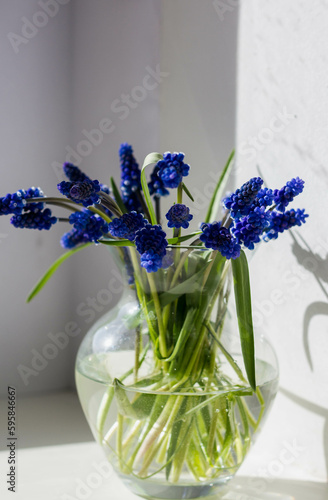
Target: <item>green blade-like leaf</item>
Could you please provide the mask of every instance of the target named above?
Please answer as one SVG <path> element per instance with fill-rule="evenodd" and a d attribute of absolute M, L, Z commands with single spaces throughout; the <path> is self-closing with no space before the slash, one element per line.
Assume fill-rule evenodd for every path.
<path fill-rule="evenodd" d="M 141 183 L 143 192 L 147 206 L 150 216 L 152 225 L 157 224 L 156 214 L 152 203 L 151 198 L 148 187 L 148 185 L 145 173 L 145 168 L 150 165 L 154 164 L 163 159 L 162 155 L 158 153 L 151 153 L 146 156 L 141 172 Z"/>
<path fill-rule="evenodd" d="M 158 358 L 167 362 L 171 362 L 180 352 L 184 347 L 189 337 L 193 320 L 197 311 L 195 308 L 190 308 L 187 313 L 177 341 L 176 341 L 174 349 L 172 353 L 167 358 L 163 358 L 160 354 L 160 351 L 157 355 Z"/>
<path fill-rule="evenodd" d="M 119 246 L 123 247 L 130 246 L 134 246 L 134 243 L 131 241 L 127 239 L 122 239 L 116 240 L 118 239 L 113 239 L 107 238 L 109 239 L 101 238 L 103 239 L 99 239 L 98 242 L 106 245 L 113 246 Z"/>
<path fill-rule="evenodd" d="M 55 272 L 65 260 L 75 253 L 91 245 L 93 243 L 87 243 L 65 253 L 56 260 L 37 283 L 30 293 L 27 298 L 27 302 L 30 302 L 40 291 Z"/>
<path fill-rule="evenodd" d="M 249 275 L 247 259 L 245 254 L 242 250 L 239 258 L 232 260 L 232 266 L 234 286 L 236 307 L 237 313 L 239 330 L 243 357 L 248 380 L 253 390 L 256 390 L 255 363 L 255 352 L 253 328 L 252 316 L 251 297 Z"/>
<path fill-rule="evenodd" d="M 122 199 L 119 191 L 116 185 L 115 181 L 113 177 L 111 177 L 110 180 L 111 186 L 113 193 L 115 201 L 118 206 L 122 212 L 123 214 L 128 212 L 128 211 Z"/>
<path fill-rule="evenodd" d="M 115 378 L 113 381 L 114 392 L 119 410 L 122 415 L 138 420 L 146 418 L 151 411 L 156 395 L 152 394 L 141 394 L 135 403 L 131 403 L 127 395 L 127 392 L 124 384 Z M 151 397 L 151 401 L 148 400 L 147 397 Z M 145 404 L 145 397 L 148 404 L 149 405 Z"/>
<path fill-rule="evenodd" d="M 202 234 L 202 231 L 196 231 L 194 232 L 183 236 L 170 238 L 167 240 L 170 246 L 171 245 L 175 245 L 182 242 L 186 241 L 191 238 L 200 234 Z"/>
<path fill-rule="evenodd" d="M 187 195 L 191 200 L 193 203 L 194 201 L 194 199 L 190 192 L 184 183 L 182 183 L 182 188 Z"/>
<path fill-rule="evenodd" d="M 228 177 L 232 166 L 232 161 L 234 157 L 235 151 L 233 150 L 229 157 L 225 166 L 222 172 L 217 184 L 211 199 L 205 221 L 207 223 L 215 219 L 218 211 L 223 193 L 226 183 Z"/>

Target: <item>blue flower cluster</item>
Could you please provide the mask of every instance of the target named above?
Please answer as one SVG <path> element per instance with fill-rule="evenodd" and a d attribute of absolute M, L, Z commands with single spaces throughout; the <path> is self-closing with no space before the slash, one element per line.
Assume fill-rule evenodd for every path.
<path fill-rule="evenodd" d="M 95 203 L 99 203 L 100 201 L 99 195 L 100 187 L 99 181 L 97 180 L 92 181 L 87 179 L 81 182 L 71 182 L 64 181 L 60 182 L 57 186 L 59 192 L 68 198 L 77 203 L 82 203 L 85 208 Z"/>
<path fill-rule="evenodd" d="M 174 153 L 166 152 L 163 156 L 163 160 L 160 160 L 157 164 L 158 169 L 157 174 L 163 183 L 164 187 L 169 188 L 177 188 L 182 181 L 183 177 L 188 175 L 190 167 L 188 164 L 184 163 L 184 153 Z"/>
<path fill-rule="evenodd" d="M 77 183 L 87 181 L 91 182 L 93 181 L 76 166 L 70 163 L 64 163 L 63 168 L 63 170 L 67 178 L 72 182 Z M 100 190 L 106 193 L 106 194 L 110 194 L 110 192 L 109 187 L 105 184 L 100 183 Z"/>
<path fill-rule="evenodd" d="M 189 222 L 194 217 L 190 213 L 190 209 L 186 205 L 182 204 L 174 204 L 169 210 L 166 215 L 168 222 L 168 227 L 173 228 L 181 228 L 181 227 L 185 229 L 189 227 Z"/>
<path fill-rule="evenodd" d="M 307 214 L 303 213 L 306 211 L 303 209 L 296 209 L 298 210 L 291 209 L 291 210 L 283 212 L 285 213 L 272 212 L 269 228 L 265 235 L 265 239 L 269 240 L 277 238 L 279 233 L 281 233 L 295 226 L 301 226 L 301 224 L 306 222 Z"/>
<path fill-rule="evenodd" d="M 112 236 L 120 238 L 126 238 L 133 242 L 136 232 L 147 224 L 148 224 L 148 220 L 143 218 L 143 215 L 134 211 L 124 214 L 120 217 L 116 218 L 109 224 L 108 229 Z"/>
<path fill-rule="evenodd" d="M 229 211 L 230 218 L 226 223 L 227 227 L 221 228 L 220 223 L 202 224 L 201 229 L 203 233 L 199 238 L 204 242 L 206 247 L 219 251 L 228 258 L 238 256 L 238 248 L 243 244 L 246 248 L 253 250 L 256 243 L 265 240 L 276 239 L 280 233 L 296 225 L 301 225 L 308 216 L 303 210 L 298 209 L 285 212 L 286 206 L 299 194 L 303 191 L 304 181 L 297 177 L 287 182 L 285 186 L 281 189 L 272 190 L 267 188 L 261 188 L 263 181 L 259 176 L 247 182 L 239 189 L 223 200 L 223 204 Z M 222 252 L 221 247 L 222 234 L 226 236 L 231 245 L 231 250 L 225 248 Z"/>
<path fill-rule="evenodd" d="M 141 190 L 141 172 L 134 156 L 132 146 L 127 143 L 122 143 L 119 149 L 119 153 L 121 169 L 121 188 L 122 198 L 128 210 L 141 211 L 141 205 L 136 193 L 139 190 Z"/>
<path fill-rule="evenodd" d="M 52 216 L 51 209 L 47 208 L 43 210 L 37 209 L 23 213 L 19 215 L 18 214 L 13 216 L 10 221 L 13 226 L 17 228 L 45 230 L 49 230 L 57 221 L 57 217 Z"/>
<path fill-rule="evenodd" d="M 270 224 L 271 212 L 265 212 L 265 207 L 263 206 L 261 207 L 257 207 L 251 212 L 246 216 L 241 219 L 236 221 L 234 225 L 231 227 L 231 231 L 234 236 L 239 244 L 243 243 L 245 247 L 251 250 L 254 249 L 254 244 L 260 242 L 262 233 Z"/>
<path fill-rule="evenodd" d="M 301 193 L 304 187 L 304 181 L 298 177 L 296 177 L 286 183 L 286 184 L 282 189 L 278 190 L 274 190 L 274 201 L 277 210 L 283 212 L 291 201 L 293 201 L 294 197 Z"/>
<path fill-rule="evenodd" d="M 40 188 L 32 187 L 26 190 L 19 190 L 12 194 L 8 194 L 4 197 L 0 197 L 0 215 L 7 215 L 11 214 L 20 215 L 24 210 L 33 211 L 38 210 L 42 210 L 44 206 L 43 202 L 27 203 L 26 200 L 35 197 L 43 197 L 44 195 Z"/>
<path fill-rule="evenodd" d="M 63 170 L 66 176 L 69 180 L 70 181 L 75 183 L 78 182 L 83 182 L 86 180 L 91 180 L 88 176 L 81 171 L 78 167 L 70 163 L 64 163 L 63 166 Z"/>
<path fill-rule="evenodd" d="M 65 248 L 72 248 L 82 243 L 91 242 L 97 242 L 102 236 L 108 232 L 108 225 L 102 218 L 88 210 L 84 210 L 84 211 L 72 213 L 69 217 L 69 222 L 73 225 L 73 229 L 69 232 L 64 234 L 61 239 L 61 245 Z"/>
<path fill-rule="evenodd" d="M 260 177 L 256 177 L 251 179 L 247 182 L 243 184 L 241 188 L 236 190 L 235 192 L 223 200 L 223 203 L 226 209 L 230 210 L 230 214 L 232 218 L 237 219 L 248 214 L 257 195 L 261 188 L 263 181 Z"/>
<path fill-rule="evenodd" d="M 221 222 L 215 222 L 213 223 L 202 223 L 201 226 L 202 233 L 200 236 L 200 240 L 205 244 L 206 248 L 211 248 L 211 249 L 220 251 L 221 254 L 228 259 L 234 259 L 239 257 L 240 253 L 241 247 L 237 240 L 233 237 L 229 230 L 225 227 L 221 226 Z"/>
<path fill-rule="evenodd" d="M 163 267 L 163 259 L 166 254 L 166 248 L 168 244 L 165 233 L 162 229 L 160 225 L 154 225 L 148 224 L 136 232 L 135 242 L 137 250 L 140 255 L 141 266 L 145 268 L 147 272 L 156 272 L 159 268 Z"/>
<path fill-rule="evenodd" d="M 159 176 L 158 173 L 160 169 L 159 168 L 156 164 L 150 177 L 150 181 L 148 184 L 148 188 L 151 196 L 153 196 L 156 198 L 169 195 L 169 191 L 166 188 L 163 181 Z"/>

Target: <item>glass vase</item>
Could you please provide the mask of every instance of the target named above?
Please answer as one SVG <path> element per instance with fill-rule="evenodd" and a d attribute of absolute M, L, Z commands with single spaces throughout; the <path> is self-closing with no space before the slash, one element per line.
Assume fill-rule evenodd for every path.
<path fill-rule="evenodd" d="M 126 285 L 120 302 L 91 328 L 82 343 L 78 353 L 76 365 L 76 384 L 82 407 L 93 434 L 116 472 L 131 491 L 144 498 L 172 499 L 199 498 L 217 494 L 242 464 L 251 446 L 262 427 L 276 393 L 278 384 L 278 370 L 276 357 L 271 346 L 262 333 L 255 332 L 256 372 L 257 389 L 252 391 L 246 376 L 238 329 L 228 305 L 231 285 L 231 264 L 217 252 L 207 250 L 177 249 L 168 258 L 167 269 L 161 269 L 154 273 L 148 273 L 141 267 L 135 249 L 120 249 L 122 270 Z"/>

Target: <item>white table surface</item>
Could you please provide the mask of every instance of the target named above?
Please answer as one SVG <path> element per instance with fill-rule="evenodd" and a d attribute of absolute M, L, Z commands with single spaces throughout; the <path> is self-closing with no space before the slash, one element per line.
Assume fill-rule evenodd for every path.
<path fill-rule="evenodd" d="M 75 393 L 69 392 L 20 399 L 17 406 L 18 426 L 16 477 L 16 494 L 7 490 L 6 475 L 9 470 L 5 436 L 2 431 L 0 459 L 0 499 L 29 500 L 138 500 L 136 496 L 132 495 L 111 470 L 100 448 L 93 442 Z M 233 481 L 229 483 L 229 490 L 214 498 L 225 500 L 328 500 L 328 486 L 314 475 L 305 477 L 297 461 L 284 467 L 283 473 L 276 477 L 263 475 L 261 471 L 266 471 L 271 460 L 274 437 L 273 432 L 264 432 L 250 453 L 248 458 Z M 6 429 L 6 421 L 5 400 L 1 405 L 4 411 L 0 411 L 0 426 L 2 430 Z"/>
<path fill-rule="evenodd" d="M 94 442 L 85 443 L 35 448 L 28 448 L 18 451 L 17 474 L 17 490 L 15 494 L 7 491 L 4 476 L 8 468 L 7 462 L 8 452 L 4 451 L 0 453 L 0 464 L 1 476 L 0 499 L 31 500 L 78 500 L 82 499 L 99 500 L 137 500 L 137 497 L 130 493 L 116 476 L 107 463 L 100 449 Z M 317 482 L 282 479 L 272 479 L 267 484 L 262 479 L 261 491 L 252 488 L 250 478 L 241 476 L 236 478 L 230 483 L 231 489 L 222 496 L 223 500 L 328 500 L 328 488 L 326 484 Z"/>

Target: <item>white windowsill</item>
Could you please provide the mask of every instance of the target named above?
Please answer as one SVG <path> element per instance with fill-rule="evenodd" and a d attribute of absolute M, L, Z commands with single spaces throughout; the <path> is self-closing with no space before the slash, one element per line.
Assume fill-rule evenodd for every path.
<path fill-rule="evenodd" d="M 18 420 L 17 433 L 16 493 L 14 497 L 7 489 L 6 475 L 9 470 L 8 459 L 9 451 L 6 447 L 6 434 L 2 433 L 2 450 L 0 454 L 0 498 L 22 500 L 76 500 L 81 498 L 95 500 L 134 500 L 138 498 L 131 494 L 111 470 L 101 450 L 94 442 L 85 420 L 76 395 L 73 391 L 21 399 L 17 400 L 17 416 Z M 265 484 L 265 491 L 251 490 L 255 478 L 240 475 L 229 484 L 230 491 L 223 496 L 214 498 L 225 500 L 326 500 L 328 496 L 328 485 L 310 479 L 306 481 L 296 478 L 271 478 Z M 3 411 L 0 420 L 1 429 L 6 429 L 6 411 Z M 258 457 L 253 452 L 253 458 L 250 455 L 246 474 L 250 470 L 251 462 L 256 463 Z"/>

